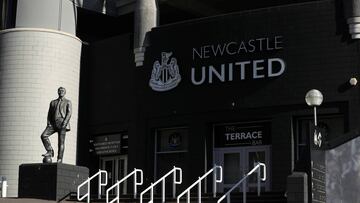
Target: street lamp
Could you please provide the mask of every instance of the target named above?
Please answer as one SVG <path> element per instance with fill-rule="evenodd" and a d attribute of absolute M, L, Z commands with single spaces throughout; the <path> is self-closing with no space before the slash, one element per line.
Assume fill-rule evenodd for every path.
<path fill-rule="evenodd" d="M 313 89 L 306 93 L 305 100 L 308 106 L 310 106 L 314 107 L 314 122 L 315 126 L 314 137 L 314 144 L 319 146 L 320 148 L 321 146 L 321 135 L 320 131 L 318 134 L 317 129 L 317 116 L 316 107 L 321 105 L 323 100 L 323 96 L 321 92 L 319 90 Z"/>

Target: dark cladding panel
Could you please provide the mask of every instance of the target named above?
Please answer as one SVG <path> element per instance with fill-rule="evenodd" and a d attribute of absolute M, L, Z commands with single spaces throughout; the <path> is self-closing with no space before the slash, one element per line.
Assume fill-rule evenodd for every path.
<path fill-rule="evenodd" d="M 199 161 L 204 151 L 203 138 L 204 126 L 190 127 L 201 120 L 211 131 L 213 123 L 224 123 L 265 119 L 271 123 L 271 129 L 262 126 L 250 127 L 239 126 L 239 131 L 227 132 L 224 126 L 217 128 L 217 134 L 223 134 L 223 138 L 214 142 L 216 147 L 225 146 L 229 144 L 242 145 L 237 141 L 253 138 L 259 142 L 259 131 L 267 132 L 261 135 L 261 143 L 271 144 L 272 190 L 285 190 L 286 176 L 290 174 L 293 168 L 293 144 L 292 113 L 310 114 L 311 110 L 303 111 L 306 107 L 304 96 L 309 89 L 318 88 L 326 98 L 322 107 L 329 108 L 340 108 L 338 103 L 342 102 L 348 105 L 342 112 L 354 112 L 354 116 L 344 115 L 344 119 L 357 124 L 354 106 L 358 106 L 356 89 L 340 89 L 359 70 L 358 43 L 351 40 L 342 17 L 342 8 L 337 7 L 337 1 L 327 0 L 317 2 L 269 8 L 230 14 L 154 28 L 148 35 L 150 45 L 146 49 L 145 64 L 143 68 L 132 69 L 124 68 L 122 60 L 134 64 L 127 57 L 129 53 L 122 52 L 121 57 L 116 52 L 125 40 L 110 39 L 92 44 L 95 49 L 92 59 L 94 67 L 91 73 L 92 86 L 89 100 L 93 115 L 90 122 L 92 126 L 125 122 L 133 123 L 129 145 L 129 162 L 147 168 L 147 174 L 161 176 L 175 164 L 185 169 L 190 167 L 201 168 L 204 164 Z M 170 132 L 155 146 L 155 137 L 152 130 L 161 126 L 189 125 L 188 147 L 183 143 L 186 139 L 180 134 Z M 208 161 L 212 161 L 212 153 L 208 153 Z M 152 124 L 158 120 L 163 120 L 158 125 Z M 207 147 L 212 149 L 212 140 Z M 184 114 L 189 119 L 183 119 Z"/>
<path fill-rule="evenodd" d="M 88 57 L 89 63 L 88 72 L 90 84 L 87 88 L 89 92 L 87 102 L 89 107 L 88 118 L 90 125 L 94 126 L 94 129 L 99 130 L 99 126 L 109 123 L 117 123 L 126 122 L 132 118 L 133 112 L 136 104 L 134 90 L 135 86 L 133 78 L 134 78 L 134 68 L 132 49 L 132 35 L 126 34 L 103 40 L 92 43 Z M 119 129 L 109 129 L 113 132 Z"/>
<path fill-rule="evenodd" d="M 153 102 L 143 104 L 147 115 L 154 115 L 171 114 L 175 109 L 177 113 L 191 113 L 195 111 L 202 112 L 227 109 L 232 107 L 245 109 L 303 103 L 303 97 L 308 90 L 315 87 L 321 91 L 326 97 L 326 101 L 331 101 L 339 99 L 345 100 L 352 97 L 348 94 L 339 95 L 339 89 L 342 84 L 348 81 L 349 77 L 356 69 L 358 52 L 354 41 L 348 41 L 349 37 L 347 30 L 341 24 L 341 19 L 334 20 L 343 12 L 334 1 L 322 1 L 320 2 L 264 9 L 248 12 L 237 13 L 155 28 L 149 33 L 150 45 L 146 50 L 144 68 L 136 71 L 141 76 L 137 83 L 143 98 Z"/>

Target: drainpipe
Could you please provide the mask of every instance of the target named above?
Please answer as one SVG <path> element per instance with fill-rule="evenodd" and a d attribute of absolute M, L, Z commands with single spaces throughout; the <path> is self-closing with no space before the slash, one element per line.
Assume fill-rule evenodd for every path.
<path fill-rule="evenodd" d="M 349 26 L 349 32 L 351 35 L 353 40 L 354 39 L 360 39 L 360 0 L 343 0 L 345 12 L 345 18 L 346 16 L 347 23 Z"/>
<path fill-rule="evenodd" d="M 147 33 L 154 27 L 158 26 L 158 9 L 156 0 L 138 0 L 136 1 L 135 10 L 135 15 L 134 46 L 134 50 L 136 67 L 143 66 L 144 57 L 145 51 L 146 46 L 149 44 L 148 41 Z"/>

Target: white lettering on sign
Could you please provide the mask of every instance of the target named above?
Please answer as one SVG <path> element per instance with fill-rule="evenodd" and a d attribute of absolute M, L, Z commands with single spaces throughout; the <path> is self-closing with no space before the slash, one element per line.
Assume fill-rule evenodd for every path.
<path fill-rule="evenodd" d="M 225 133 L 226 139 L 226 141 L 246 140 L 251 139 L 262 139 L 263 132 L 261 131 L 253 131 L 251 132 L 243 132 L 229 133 Z"/>
<path fill-rule="evenodd" d="M 236 76 L 241 80 L 252 79 L 270 78 L 279 76 L 283 74 L 285 70 L 285 62 L 280 58 L 272 58 L 268 59 L 264 59 L 249 61 L 235 62 L 226 64 L 222 64 L 216 68 L 214 65 L 204 66 L 201 67 L 201 74 L 196 68 L 192 67 L 191 72 L 191 80 L 194 85 L 200 85 L 207 81 L 209 83 L 213 83 L 215 79 L 221 82 L 233 81 Z"/>
<path fill-rule="evenodd" d="M 201 59 L 207 59 L 213 57 L 228 55 L 232 56 L 233 55 L 247 53 L 259 52 L 277 50 L 283 49 L 282 44 L 283 44 L 282 40 L 283 36 L 277 36 L 273 37 L 268 37 L 252 39 L 241 41 L 232 41 L 220 44 L 206 45 L 202 46 L 198 48 L 192 48 L 192 60 Z"/>

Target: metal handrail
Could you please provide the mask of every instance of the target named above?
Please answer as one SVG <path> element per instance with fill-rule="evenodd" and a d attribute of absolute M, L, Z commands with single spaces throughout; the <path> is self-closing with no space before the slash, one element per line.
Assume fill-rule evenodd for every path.
<path fill-rule="evenodd" d="M 267 180 L 266 179 L 266 166 L 264 163 L 260 163 L 260 162 L 249 172 L 237 183 L 226 193 L 216 202 L 219 203 L 226 197 L 227 197 L 227 203 L 230 203 L 230 193 L 242 183 L 243 183 L 242 187 L 243 191 L 243 203 L 246 203 L 246 182 L 245 180 L 253 173 L 257 170 L 258 170 L 258 174 L 257 191 L 258 196 L 260 196 L 260 179 L 263 181 Z M 261 179 L 260 176 L 261 166 L 263 166 L 263 176 Z"/>
<path fill-rule="evenodd" d="M 101 196 L 101 186 L 106 186 L 108 178 L 107 171 L 103 170 L 99 170 L 98 172 L 91 177 L 89 178 L 77 187 L 77 197 L 78 201 L 82 201 L 86 196 L 87 198 L 87 203 L 90 203 L 90 181 L 97 176 L 99 176 L 98 193 L 98 197 L 100 200 Z M 87 193 L 81 197 L 79 196 L 80 194 L 80 188 L 87 183 Z M 105 183 L 103 183 L 101 182 L 102 178 L 102 173 L 106 174 L 105 175 Z"/>
<path fill-rule="evenodd" d="M 126 176 L 120 180 L 119 180 L 112 186 L 106 190 L 106 203 L 110 203 L 117 201 L 117 203 L 119 203 L 120 193 L 120 184 L 126 180 L 133 175 L 134 175 L 134 198 L 136 198 L 137 192 L 137 186 L 143 184 L 143 171 L 140 169 L 138 169 L 134 168 L 134 170 Z M 112 200 L 109 202 L 109 192 L 116 187 L 117 187 L 116 197 Z M 137 172 L 140 172 L 140 182 L 137 181 Z"/>
<path fill-rule="evenodd" d="M 175 198 L 176 192 L 176 184 L 181 184 L 182 182 L 182 169 L 174 166 L 175 167 L 171 170 L 161 178 L 154 183 L 153 183 L 140 194 L 140 203 L 143 203 L 143 196 L 147 191 L 151 190 L 150 195 L 150 199 L 149 203 L 153 203 L 153 200 L 154 186 L 161 182 L 162 182 L 162 203 L 166 202 L 165 201 L 165 178 L 170 175 L 173 174 L 173 198 Z M 177 172 L 175 171 L 179 171 L 179 181 L 176 180 Z"/>
<path fill-rule="evenodd" d="M 215 199 L 216 195 L 216 183 L 218 183 L 222 182 L 223 172 L 223 170 L 221 166 L 213 165 L 215 166 L 211 169 L 191 185 L 179 195 L 177 197 L 177 203 L 180 203 L 180 198 L 187 193 L 187 203 L 190 203 L 190 191 L 194 186 L 198 185 L 198 202 L 201 203 L 201 180 L 205 178 L 210 174 L 213 172 L 213 196 Z M 217 176 L 217 175 L 216 171 L 217 167 L 220 171 L 220 176 L 218 181 Z"/>

